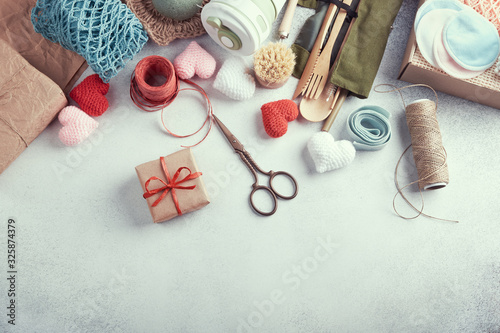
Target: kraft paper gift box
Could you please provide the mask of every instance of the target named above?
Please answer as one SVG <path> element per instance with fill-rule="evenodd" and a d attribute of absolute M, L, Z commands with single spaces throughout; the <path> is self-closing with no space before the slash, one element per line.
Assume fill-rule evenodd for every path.
<path fill-rule="evenodd" d="M 172 192 L 175 191 L 178 203 L 178 208 L 182 214 L 188 213 L 199 209 L 205 206 L 210 202 L 200 173 L 190 148 L 179 151 L 163 158 L 169 175 L 170 181 L 168 181 L 160 158 L 140 165 L 135 168 L 138 177 L 152 217 L 155 223 L 163 222 L 180 215 L 177 209 Z M 190 169 L 192 178 L 182 182 L 190 173 L 186 168 Z M 147 193 L 159 189 L 158 193 L 152 194 L 148 197 Z M 175 187 L 172 189 L 166 189 L 165 183 Z M 176 181 L 174 179 L 176 173 L 180 170 Z M 194 187 L 187 190 L 186 187 Z M 159 198 L 164 194 L 164 198 Z"/>
<path fill-rule="evenodd" d="M 50 123 L 61 109 L 67 105 L 67 100 L 61 88 L 53 81 L 32 66 L 17 52 L 0 38 L 0 174 L 6 169 Z"/>
<path fill-rule="evenodd" d="M 419 49 L 417 43 L 414 29 L 412 28 L 402 62 L 398 79 L 408 82 L 417 84 L 420 83 L 429 85 L 439 91 L 489 106 L 500 109 L 500 77 L 494 73 L 494 65 L 483 73 L 475 78 L 462 80 L 451 76 L 447 74 L 443 71 L 434 67 L 426 61 Z M 419 7 L 426 1 L 420 0 Z"/>

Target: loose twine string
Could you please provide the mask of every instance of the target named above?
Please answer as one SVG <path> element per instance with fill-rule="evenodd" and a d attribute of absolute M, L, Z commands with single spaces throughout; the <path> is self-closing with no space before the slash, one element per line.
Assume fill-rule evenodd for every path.
<path fill-rule="evenodd" d="M 407 220 L 414 219 L 422 215 L 426 217 L 438 220 L 458 223 L 460 221 L 440 218 L 423 213 L 424 205 L 423 189 L 436 189 L 444 187 L 449 181 L 446 151 L 442 144 L 442 140 L 438 122 L 437 121 L 436 114 L 438 103 L 438 97 L 436 91 L 431 87 L 425 84 L 414 84 L 399 88 L 390 84 L 379 84 L 373 90 L 379 93 L 383 93 L 398 92 L 405 108 L 407 121 L 412 143 L 403 151 L 396 165 L 394 175 L 397 192 L 393 199 L 393 208 L 397 215 Z M 401 187 L 398 178 L 398 171 L 402 159 L 412 146 L 413 153 L 418 175 L 418 179 Z M 401 90 L 415 87 L 426 87 L 433 91 L 435 98 L 435 102 L 428 100 L 417 101 L 407 106 Z M 404 194 L 403 190 L 417 182 L 421 199 L 421 208 L 415 207 Z M 396 200 L 399 194 L 405 202 L 418 213 L 413 216 L 405 216 L 399 213 L 396 207 Z M 382 86 L 388 86 L 392 88 L 391 90 L 377 90 Z"/>
<path fill-rule="evenodd" d="M 153 55 L 142 59 L 137 65 L 131 77 L 130 92 L 130 97 L 136 106 L 145 111 L 151 112 L 161 110 L 161 121 L 164 128 L 170 135 L 180 138 L 184 138 L 192 136 L 198 133 L 208 124 L 208 128 L 206 133 L 200 141 L 193 145 L 181 147 L 193 147 L 201 143 L 208 135 L 211 129 L 213 121 L 212 117 L 213 113 L 213 108 L 211 102 L 203 88 L 189 80 L 179 78 L 172 63 L 164 57 Z M 200 92 L 204 97 L 207 103 L 207 116 L 204 122 L 195 132 L 184 135 L 180 135 L 173 132 L 167 128 L 164 118 L 164 109 L 171 104 L 181 91 L 190 91 L 188 90 Z M 148 83 L 158 77 L 162 77 L 166 80 L 163 84 L 158 85 Z M 180 80 L 194 87 L 180 89 Z"/>

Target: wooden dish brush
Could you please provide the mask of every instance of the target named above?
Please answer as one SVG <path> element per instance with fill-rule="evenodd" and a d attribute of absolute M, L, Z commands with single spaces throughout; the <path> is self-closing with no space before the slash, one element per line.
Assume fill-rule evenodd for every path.
<path fill-rule="evenodd" d="M 273 43 L 272 42 L 258 49 L 254 55 L 254 69 L 257 80 L 264 88 L 278 88 L 284 85 L 292 74 L 295 64 L 295 55 L 292 50 L 283 43 L 279 42 Z"/>

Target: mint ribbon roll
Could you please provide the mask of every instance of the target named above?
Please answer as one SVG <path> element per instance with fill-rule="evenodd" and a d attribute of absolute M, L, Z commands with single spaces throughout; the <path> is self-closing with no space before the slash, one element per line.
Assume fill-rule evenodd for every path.
<path fill-rule="evenodd" d="M 384 109 L 378 106 L 369 105 L 360 108 L 352 112 L 347 119 L 347 128 L 349 135 L 354 142 L 352 143 L 357 150 L 380 150 L 388 143 L 391 137 L 391 126 L 389 121 L 391 114 Z"/>

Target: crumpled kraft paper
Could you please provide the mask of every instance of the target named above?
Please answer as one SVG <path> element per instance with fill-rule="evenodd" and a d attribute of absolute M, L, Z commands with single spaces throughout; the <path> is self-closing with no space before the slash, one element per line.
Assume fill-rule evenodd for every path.
<path fill-rule="evenodd" d="M 5 41 L 34 67 L 54 81 L 66 94 L 70 91 L 74 84 L 88 66 L 84 58 L 74 52 L 65 49 L 60 45 L 51 42 L 39 34 L 35 32 L 30 18 L 31 10 L 36 5 L 36 0 L 0 0 L 0 39 Z M 1 63 L 5 60 L 0 59 Z"/>
<path fill-rule="evenodd" d="M 18 53 L 4 41 L 0 39 L 0 174 L 4 171 L 10 163 L 16 159 L 20 154 L 48 125 L 62 108 L 67 105 L 67 99 L 59 86 L 32 66 Z"/>

